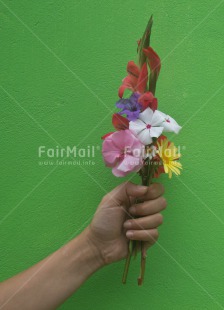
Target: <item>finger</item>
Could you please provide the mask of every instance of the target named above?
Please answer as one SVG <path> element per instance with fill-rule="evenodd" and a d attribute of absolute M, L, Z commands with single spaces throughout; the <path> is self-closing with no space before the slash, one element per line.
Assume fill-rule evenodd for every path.
<path fill-rule="evenodd" d="M 136 240 L 147 241 L 151 242 L 151 244 L 155 243 L 157 240 L 159 235 L 158 234 L 158 230 L 156 229 L 151 229 L 149 230 L 128 230 L 126 233 L 127 238 L 132 240 Z"/>
<path fill-rule="evenodd" d="M 136 219 L 130 219 L 124 222 L 124 227 L 127 229 L 139 230 L 144 229 L 152 229 L 157 227 L 163 223 L 163 218 L 162 214 L 158 213 L 156 214 L 147 216 Z"/>
<path fill-rule="evenodd" d="M 147 192 L 141 197 L 140 196 L 140 200 L 144 201 L 149 200 L 155 199 L 164 194 L 164 188 L 162 184 L 158 183 L 155 183 L 151 184 L 148 188 Z"/>
<path fill-rule="evenodd" d="M 115 188 L 110 192 L 105 195 L 102 200 L 103 204 L 105 201 L 107 204 L 111 202 L 119 204 L 119 203 L 124 202 L 130 201 L 130 196 L 136 197 L 140 197 L 144 196 L 147 192 L 148 191 L 148 187 L 146 186 L 137 185 L 133 183 L 129 182 L 124 182 Z"/>
<path fill-rule="evenodd" d="M 147 201 L 143 203 L 135 204 L 130 207 L 128 211 L 131 215 L 139 216 L 143 216 L 155 214 L 160 212 L 166 208 L 167 204 L 166 200 L 164 197 L 160 197 L 158 198 L 153 200 Z"/>
<path fill-rule="evenodd" d="M 146 196 L 144 195 L 147 194 L 148 188 L 147 186 L 137 185 L 130 182 L 126 182 L 126 184 L 125 188 L 127 196 L 138 197 Z"/>

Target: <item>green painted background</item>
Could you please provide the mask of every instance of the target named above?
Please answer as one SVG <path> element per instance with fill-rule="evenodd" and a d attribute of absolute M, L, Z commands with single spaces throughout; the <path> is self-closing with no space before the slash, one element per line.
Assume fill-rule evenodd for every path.
<path fill-rule="evenodd" d="M 101 145 L 100 136 L 112 130 L 111 117 L 117 97 L 117 90 L 124 76 L 127 61 L 136 59 L 136 40 L 140 38 L 149 17 L 153 12 L 154 18 L 152 45 L 162 58 L 162 69 L 157 88 L 160 109 L 176 118 L 184 126 L 180 135 L 174 138 L 175 143 L 184 146 L 182 162 L 184 169 L 182 176 L 169 181 L 164 175 L 160 181 L 165 185 L 168 204 L 163 225 L 160 229 L 159 243 L 150 250 L 144 287 L 137 287 L 136 280 L 139 270 L 138 261 L 132 265 L 127 285 L 122 287 L 121 278 L 124 263 L 120 262 L 102 269 L 90 279 L 60 309 L 106 310 L 153 309 L 224 309 L 224 212 L 223 189 L 223 121 L 224 83 L 223 79 L 224 33 L 224 1 L 204 1 L 200 0 L 148 1 L 144 0 L 112 1 L 69 0 L 65 1 L 5 1 L 0 1 L 1 13 L 1 149 L 0 268 L 0 278 L 3 280 L 39 261 L 77 234 L 88 224 L 102 196 L 122 181 L 113 177 L 110 170 L 105 168 L 99 151 L 96 150 L 95 165 L 90 167 L 69 166 L 39 166 L 37 149 L 41 145 L 49 147 L 78 145 L 83 148 L 89 145 Z M 132 180 L 139 183 L 138 176 Z"/>

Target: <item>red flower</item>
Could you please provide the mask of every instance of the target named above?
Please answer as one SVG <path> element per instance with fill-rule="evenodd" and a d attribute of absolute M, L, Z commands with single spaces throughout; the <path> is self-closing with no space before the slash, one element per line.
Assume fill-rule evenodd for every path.
<path fill-rule="evenodd" d="M 133 91 L 134 92 L 144 93 L 146 89 L 148 78 L 148 74 L 147 63 L 144 63 L 141 69 L 132 61 L 129 61 L 127 67 L 128 76 L 124 78 L 118 92 L 119 97 L 122 98 L 124 93 L 125 89 L 129 89 Z"/>
<path fill-rule="evenodd" d="M 127 119 L 124 117 L 118 114 L 113 114 L 112 119 L 112 123 L 116 130 L 122 130 L 129 129 L 129 123 L 128 119 Z"/>
<path fill-rule="evenodd" d="M 129 123 L 128 119 L 127 119 L 124 117 L 118 114 L 113 114 L 112 119 L 112 123 L 116 130 L 124 130 L 129 129 Z M 115 132 L 110 132 L 101 137 L 102 140 L 104 140 L 109 136 Z"/>
<path fill-rule="evenodd" d="M 156 87 L 156 83 L 160 72 L 161 66 L 161 62 L 159 57 L 155 51 L 150 47 L 146 48 L 148 49 L 143 49 L 143 51 L 148 59 L 149 67 L 150 67 L 149 86 L 149 91 L 155 94 Z"/>
<path fill-rule="evenodd" d="M 153 92 L 147 92 L 143 94 L 139 97 L 138 101 L 141 105 L 143 109 L 144 110 L 149 107 L 150 108 L 154 111 L 157 110 L 158 106 L 158 103 L 157 98 L 154 97 L 152 93 Z"/>
<path fill-rule="evenodd" d="M 153 177 L 156 178 L 157 178 L 161 175 L 159 174 L 165 173 L 164 166 L 162 165 L 160 166 L 158 166 L 155 170 Z"/>
<path fill-rule="evenodd" d="M 148 49 L 143 49 L 144 52 L 148 59 L 148 61 L 151 72 L 155 73 L 157 77 L 158 78 L 161 67 L 161 63 L 160 58 L 156 52 L 150 47 L 146 48 Z"/>

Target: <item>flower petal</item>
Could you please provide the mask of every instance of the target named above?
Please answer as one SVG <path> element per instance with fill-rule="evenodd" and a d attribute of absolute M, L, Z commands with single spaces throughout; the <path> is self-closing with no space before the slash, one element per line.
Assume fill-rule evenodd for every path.
<path fill-rule="evenodd" d="M 140 93 L 144 93 L 145 92 L 148 80 L 148 74 L 147 63 L 145 62 L 142 67 L 141 69 L 137 83 L 137 89 Z"/>
<path fill-rule="evenodd" d="M 120 130 L 124 130 L 129 128 L 129 121 L 124 117 L 118 114 L 113 114 L 112 119 L 112 123 L 115 128 L 115 129 Z"/>
<path fill-rule="evenodd" d="M 164 131 L 169 132 L 173 132 L 177 134 L 178 134 L 182 127 L 178 125 L 178 123 L 172 118 L 168 115 L 167 115 L 165 120 L 162 125 L 164 127 Z"/>
<path fill-rule="evenodd" d="M 161 67 L 160 57 L 158 55 L 151 47 L 146 48 L 148 49 L 143 49 L 143 51 L 145 54 L 147 56 L 150 68 L 150 70 L 156 73 L 157 77 L 158 77 Z"/>
<path fill-rule="evenodd" d="M 127 119 L 130 121 L 134 121 L 138 118 L 140 111 L 136 111 L 132 112 L 129 111 L 125 114 L 127 115 Z"/>
<path fill-rule="evenodd" d="M 150 134 L 150 130 L 146 129 L 142 131 L 138 134 L 138 136 L 139 140 L 145 145 L 151 144 L 152 142 L 152 138 Z"/>
<path fill-rule="evenodd" d="M 112 172 L 116 177 L 124 177 L 129 173 L 121 171 L 116 167 L 113 167 Z"/>
<path fill-rule="evenodd" d="M 160 125 L 164 122 L 164 118 L 158 110 L 157 110 L 153 113 L 152 122 L 152 126 L 162 126 Z"/>
<path fill-rule="evenodd" d="M 158 104 L 157 98 L 154 97 L 152 93 L 152 92 L 147 91 L 149 92 L 147 92 L 143 93 L 139 98 L 138 101 L 141 105 L 143 109 L 144 110 L 149 107 L 154 111 L 157 110 Z"/>
<path fill-rule="evenodd" d="M 136 137 L 132 134 L 130 130 L 121 130 L 123 131 L 115 132 L 111 137 L 114 145 L 123 152 L 123 150 L 127 148 L 131 148 L 136 139 Z"/>
<path fill-rule="evenodd" d="M 143 122 L 147 124 L 151 124 L 153 115 L 153 113 L 152 109 L 148 108 L 146 109 L 141 113 L 139 115 L 139 119 L 143 121 Z"/>
<path fill-rule="evenodd" d="M 115 132 L 110 132 L 101 137 L 102 140 L 104 140 L 112 134 Z"/>
<path fill-rule="evenodd" d="M 121 152 L 120 152 L 119 148 L 115 145 L 114 145 L 112 140 L 111 139 L 111 135 L 104 140 L 102 148 L 102 152 L 105 164 L 108 166 L 113 167 L 119 157 Z"/>
<path fill-rule="evenodd" d="M 140 73 L 139 67 L 133 62 L 135 61 L 129 61 L 127 65 L 127 71 L 128 73 L 136 78 L 138 78 Z"/>
<path fill-rule="evenodd" d="M 167 115 L 160 111 L 157 111 L 157 114 L 160 115 L 163 119 L 163 121 L 161 125 L 162 126 L 164 127 L 164 131 L 169 132 L 179 133 L 179 132 L 182 127 L 178 125 L 178 124 L 173 118 L 168 115 Z"/>
<path fill-rule="evenodd" d="M 138 135 L 139 133 L 145 129 L 146 129 L 145 123 L 143 122 L 139 119 L 138 119 L 134 121 L 130 121 L 129 125 L 129 129 L 134 135 Z"/>
<path fill-rule="evenodd" d="M 122 98 L 124 93 L 125 89 L 129 89 L 133 91 L 135 90 L 135 86 L 137 83 L 137 78 L 133 76 L 129 75 L 127 76 L 122 80 L 122 84 L 119 89 L 118 94 L 120 98 Z"/>
<path fill-rule="evenodd" d="M 128 84 L 122 84 L 119 88 L 118 92 L 118 96 L 121 98 L 122 98 L 124 93 L 125 89 L 130 88 L 126 85 Z"/>
<path fill-rule="evenodd" d="M 126 104 L 127 99 L 120 99 L 120 100 L 116 102 L 116 107 L 120 109 L 123 109 L 125 106 L 125 102 Z"/>
<path fill-rule="evenodd" d="M 151 127 L 150 132 L 151 137 L 157 137 L 158 138 L 162 133 L 164 128 L 162 127 Z"/>
<path fill-rule="evenodd" d="M 117 166 L 117 169 L 124 172 L 129 172 L 139 170 L 139 169 L 142 165 L 142 160 L 141 162 L 140 158 L 134 157 L 130 155 L 126 155 L 122 162 Z"/>

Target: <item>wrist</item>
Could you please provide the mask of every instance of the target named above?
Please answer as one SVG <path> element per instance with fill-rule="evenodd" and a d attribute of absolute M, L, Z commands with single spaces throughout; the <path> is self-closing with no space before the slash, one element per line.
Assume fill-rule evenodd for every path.
<path fill-rule="evenodd" d="M 100 246 L 93 237 L 90 229 L 88 225 L 83 232 L 80 235 L 81 242 L 86 245 L 89 257 L 91 257 L 92 262 L 93 260 L 93 264 L 98 270 L 98 268 L 102 268 L 105 264 L 104 255 L 103 257 L 102 252 Z"/>
<path fill-rule="evenodd" d="M 89 237 L 89 230 L 86 228 L 83 232 L 68 243 L 59 250 L 62 254 L 63 260 L 61 263 L 64 267 L 67 272 L 69 278 L 71 278 L 78 283 L 82 283 L 96 271 L 104 266 L 102 258 L 99 251 Z"/>

